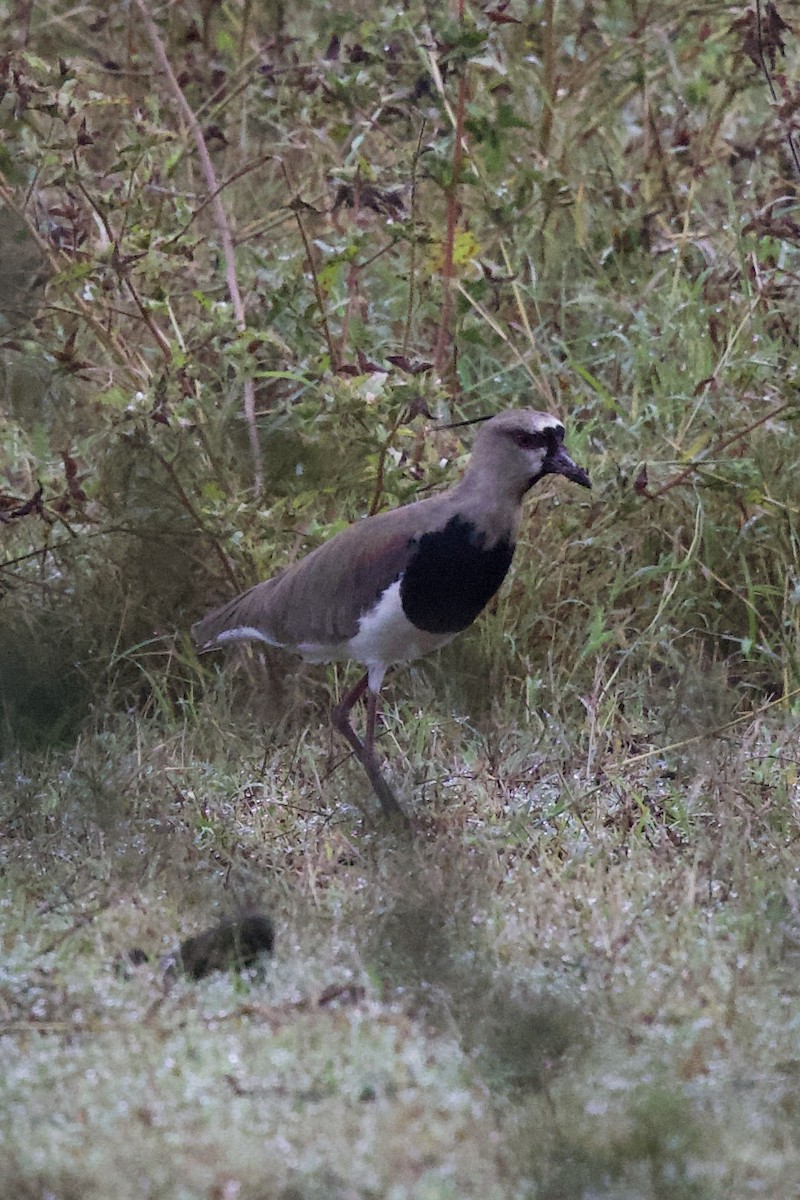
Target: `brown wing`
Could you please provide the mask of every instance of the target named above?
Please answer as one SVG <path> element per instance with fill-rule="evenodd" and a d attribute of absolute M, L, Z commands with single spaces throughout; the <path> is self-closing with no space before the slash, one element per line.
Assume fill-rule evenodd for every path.
<path fill-rule="evenodd" d="M 411 548 L 411 533 L 404 527 L 384 528 L 384 523 L 378 516 L 352 526 L 321 546 L 274 581 L 274 585 L 264 598 L 266 602 L 265 622 L 277 633 L 276 640 L 293 645 L 302 643 L 337 644 L 347 641 L 357 632 L 359 620 L 406 567 Z"/>
<path fill-rule="evenodd" d="M 267 639 L 280 645 L 295 646 L 305 642 L 337 646 L 356 634 L 359 620 L 403 571 L 413 550 L 415 535 L 437 526 L 445 513 L 447 497 L 442 495 L 355 523 L 276 576 L 256 586 L 205 617 L 193 629 L 193 636 L 200 647 L 212 644 L 223 632 L 246 628 L 257 630 Z"/>

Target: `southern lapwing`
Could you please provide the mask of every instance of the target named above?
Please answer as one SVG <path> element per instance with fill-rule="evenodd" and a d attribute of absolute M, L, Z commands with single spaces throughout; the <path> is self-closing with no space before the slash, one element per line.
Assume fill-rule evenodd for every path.
<path fill-rule="evenodd" d="M 511 564 L 525 493 L 547 474 L 562 475 L 586 488 L 591 486 L 587 472 L 575 464 L 563 447 L 564 425 L 555 416 L 531 410 L 511 410 L 487 420 L 480 428 L 469 464 L 461 480 L 447 492 L 356 522 L 287 568 L 208 614 L 193 627 L 193 637 L 201 650 L 244 638 L 299 653 L 306 661 L 354 660 L 366 666 L 366 673 L 333 710 L 333 723 L 360 760 L 386 814 L 403 812 L 380 771 L 374 741 L 378 694 L 388 666 L 410 661 L 438 649 L 471 624 L 499 588 Z M 366 731 L 363 743 L 350 723 L 350 709 L 367 693 Z"/>

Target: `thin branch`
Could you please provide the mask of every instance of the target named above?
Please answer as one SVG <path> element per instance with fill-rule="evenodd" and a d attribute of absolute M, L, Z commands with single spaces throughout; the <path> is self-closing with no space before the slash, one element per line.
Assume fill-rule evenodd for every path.
<path fill-rule="evenodd" d="M 542 68 L 542 87 L 544 99 L 539 137 L 539 152 L 545 157 L 549 154 L 556 98 L 556 83 L 555 62 L 556 58 L 555 35 L 555 0 L 545 0 L 540 24 L 543 31 Z"/>
<path fill-rule="evenodd" d="M 647 92 L 646 85 L 643 85 L 643 95 L 651 147 L 657 162 L 663 188 L 669 202 L 672 218 L 676 221 L 680 215 L 680 207 L 677 200 L 669 170 L 668 160 L 665 154 L 655 114 Z"/>
<path fill-rule="evenodd" d="M 434 360 L 437 371 L 442 372 L 447 352 L 453 303 L 454 254 L 458 209 L 458 192 L 464 153 L 463 139 L 467 91 L 466 67 L 464 65 L 460 78 L 455 119 L 452 176 L 446 192 L 447 221 L 442 264 L 443 301 L 440 324 L 434 354 Z"/>
<path fill-rule="evenodd" d="M 757 719 L 776 706 L 783 705 L 800 694 L 800 688 L 795 688 L 789 692 L 758 707 L 731 719 L 711 730 L 665 745 L 634 755 L 622 761 L 619 769 L 625 769 L 656 756 L 661 756 L 673 750 L 680 749 L 707 739 L 713 738 L 749 720 Z M 604 782 L 599 788 L 593 788 L 591 792 L 583 794 L 582 800 L 608 784 Z"/>
<path fill-rule="evenodd" d="M 135 0 L 156 57 L 165 75 L 179 109 L 194 139 L 208 191 L 213 196 L 212 210 L 222 248 L 226 269 L 226 279 L 237 328 L 240 333 L 246 332 L 245 310 L 238 283 L 233 240 L 226 212 L 219 193 L 220 189 L 215 170 L 199 122 L 185 97 L 171 65 L 158 29 L 144 0 Z M 252 378 L 243 381 L 243 407 L 250 443 L 253 463 L 254 489 L 258 495 L 263 489 L 263 463 L 255 413 L 255 386 Z"/>
<path fill-rule="evenodd" d="M 347 274 L 347 303 L 341 325 L 339 340 L 340 354 L 340 361 L 344 362 L 347 358 L 347 346 L 349 338 L 352 316 L 358 304 L 358 275 L 361 267 L 351 261 Z M 360 171 L 357 171 L 354 181 L 353 190 L 352 223 L 356 228 L 359 222 L 361 203 Z"/>
<path fill-rule="evenodd" d="M 756 0 L 756 8 L 758 48 L 761 67 L 771 95 L 773 102 L 778 103 L 778 96 L 771 77 L 764 53 L 763 32 L 763 25 L 761 0 Z M 786 136 L 790 151 L 798 177 L 800 177 L 800 159 L 791 130 L 787 127 Z"/>
<path fill-rule="evenodd" d="M 169 478 L 182 505 L 202 535 L 209 540 L 219 560 L 225 575 L 236 592 L 241 591 L 241 584 L 236 575 L 227 556 L 218 540 L 208 531 L 201 516 L 194 507 L 179 478 L 172 463 L 151 442 L 151 449 Z"/>
<path fill-rule="evenodd" d="M 319 311 L 332 369 L 336 370 L 339 364 L 339 357 L 335 350 L 326 314 L 324 301 L 311 245 L 307 235 L 296 203 L 290 203 L 290 208 L 296 222 L 305 250 L 313 285 L 316 301 Z M 280 163 L 288 189 L 293 192 L 292 186 L 285 163 L 281 158 Z"/>
<path fill-rule="evenodd" d="M 234 182 L 255 170 L 274 157 L 271 153 L 267 153 L 246 164 L 231 174 L 217 187 L 216 191 L 206 196 L 179 230 L 164 241 L 163 245 L 168 246 L 178 241 L 187 234 L 190 228 L 205 208 L 213 204 L 219 195 Z M 237 241 L 241 244 L 241 238 Z M 282 217 L 281 222 L 286 219 Z"/>
<path fill-rule="evenodd" d="M 797 406 L 795 401 L 786 401 L 775 407 L 759 417 L 744 428 L 727 437 L 718 439 L 708 452 L 712 459 L 726 449 L 740 441 L 756 429 L 775 417 Z M 702 468 L 703 460 L 690 464 L 656 491 L 644 493 L 645 498 L 652 501 L 660 497 L 686 481 L 693 473 Z"/>
<path fill-rule="evenodd" d="M 73 155 L 73 163 L 75 170 L 75 180 L 76 186 L 96 215 L 114 252 L 111 261 L 112 267 L 128 292 L 145 324 L 149 329 L 167 363 L 171 360 L 172 350 L 168 339 L 156 323 L 129 276 L 124 256 L 120 248 L 121 234 L 118 238 L 114 233 L 106 216 L 81 180 L 79 163 L 77 155 Z"/>
<path fill-rule="evenodd" d="M 416 289 L 416 272 L 417 268 L 416 257 L 417 244 L 416 231 L 417 197 L 417 175 L 426 123 L 424 117 L 421 123 L 416 147 L 412 161 L 411 191 L 410 204 L 410 221 L 411 235 L 409 253 L 409 266 L 408 270 L 409 286 L 406 315 L 402 345 L 402 354 L 407 356 L 411 335 Z"/>
<path fill-rule="evenodd" d="M 394 421 L 380 451 L 373 495 L 368 511 L 369 516 L 375 515 L 379 510 L 384 484 L 386 459 L 398 430 L 409 418 L 409 411 L 404 409 Z"/>

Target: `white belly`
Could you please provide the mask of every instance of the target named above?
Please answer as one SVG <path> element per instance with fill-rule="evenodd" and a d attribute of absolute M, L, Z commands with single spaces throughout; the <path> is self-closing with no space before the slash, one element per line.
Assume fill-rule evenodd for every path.
<path fill-rule="evenodd" d="M 402 612 L 399 579 L 385 591 L 376 605 L 360 619 L 358 632 L 346 642 L 331 646 L 314 643 L 302 643 L 296 648 L 308 661 L 330 661 L 334 659 L 351 659 L 368 667 L 371 690 L 378 690 L 387 667 L 393 663 L 408 662 L 432 652 L 446 644 L 454 637 L 454 633 L 431 633 L 417 629 Z"/>

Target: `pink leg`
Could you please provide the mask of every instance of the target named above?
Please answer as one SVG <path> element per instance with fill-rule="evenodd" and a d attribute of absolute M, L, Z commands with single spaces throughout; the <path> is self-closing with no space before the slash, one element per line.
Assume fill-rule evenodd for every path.
<path fill-rule="evenodd" d="M 374 735 L 377 709 L 378 693 L 370 691 L 367 702 L 367 725 L 365 742 L 361 741 L 350 723 L 349 716 L 353 707 L 368 689 L 369 677 L 366 673 L 333 710 L 332 719 L 335 728 L 345 738 L 364 768 L 386 815 L 394 817 L 399 815 L 405 819 L 405 815 L 395 796 L 383 777 L 374 750 Z"/>
<path fill-rule="evenodd" d="M 378 693 L 369 689 L 367 697 L 367 719 L 366 732 L 364 744 L 365 754 L 369 757 L 374 757 L 374 748 L 375 728 L 377 712 L 378 697 Z"/>
<path fill-rule="evenodd" d="M 364 760 L 365 746 L 352 727 L 349 720 L 349 715 L 352 709 L 368 688 L 368 674 L 365 674 L 351 690 L 347 692 L 338 705 L 334 709 L 332 715 L 332 722 L 337 731 L 343 735 L 353 749 L 360 761 Z"/>

